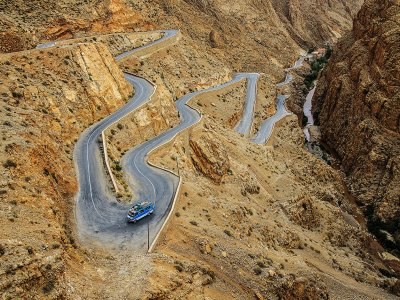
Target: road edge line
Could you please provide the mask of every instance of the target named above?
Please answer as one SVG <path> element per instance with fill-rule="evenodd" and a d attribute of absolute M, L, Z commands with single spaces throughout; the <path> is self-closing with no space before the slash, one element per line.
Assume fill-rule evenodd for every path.
<path fill-rule="evenodd" d="M 203 114 L 196 108 L 193 107 L 186 103 L 187 106 L 199 113 L 200 117 L 197 121 L 188 127 L 181 131 L 177 133 L 170 139 L 164 143 L 153 149 L 148 153 L 147 163 L 156 168 L 161 169 L 170 173 L 178 177 L 179 179 L 178 187 L 177 187 L 171 208 L 163 224 L 156 235 L 148 249 L 147 253 L 152 253 L 160 237 L 162 232 L 165 228 L 174 210 L 180 191 L 182 183 L 182 176 L 180 176 L 176 174 L 172 171 L 156 165 L 153 163 L 149 162 L 149 157 L 153 151 L 154 151 L 165 145 L 170 142 L 177 137 L 178 134 L 180 134 L 186 130 L 187 130 L 201 122 L 203 118 Z M 196 95 L 195 96 L 191 98 L 188 102 L 192 100 Z"/>
<path fill-rule="evenodd" d="M 182 178 L 183 177 L 179 176 L 179 181 L 178 186 L 175 192 L 175 194 L 171 208 L 169 213 L 163 224 L 159 230 L 156 236 L 153 240 L 147 252 L 148 253 L 152 253 L 157 243 L 159 238 L 160 238 L 161 234 L 165 228 L 174 210 L 175 206 L 175 205 L 180 194 L 181 184 L 182 186 Z M 153 167 L 157 167 L 157 168 L 159 167 L 155 166 Z"/>
<path fill-rule="evenodd" d="M 151 101 L 157 89 L 157 85 L 153 83 L 144 77 L 127 72 L 123 71 L 124 74 L 126 74 L 144 79 L 145 80 L 151 84 L 154 88 L 153 92 L 152 93 L 149 97 L 147 101 L 143 103 L 139 106 L 125 115 L 115 121 L 107 126 L 108 127 L 104 128 L 101 134 L 103 139 L 103 146 L 104 158 L 106 163 L 107 169 L 111 178 L 116 194 L 119 191 L 113 174 L 109 165 L 108 148 L 107 149 L 108 144 L 105 138 L 105 131 L 110 128 L 110 127 L 124 118 L 129 114 L 132 113 L 146 105 Z"/>
<path fill-rule="evenodd" d="M 118 187 L 115 180 L 114 175 L 111 170 L 107 148 L 107 142 L 105 136 L 104 129 L 101 133 L 103 144 L 103 146 L 104 158 L 107 170 L 111 178 L 112 183 L 114 187 L 116 193 L 120 192 L 119 191 Z"/>

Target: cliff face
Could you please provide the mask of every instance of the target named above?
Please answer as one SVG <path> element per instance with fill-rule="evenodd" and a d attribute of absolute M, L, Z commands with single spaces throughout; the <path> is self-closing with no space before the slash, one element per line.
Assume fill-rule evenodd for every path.
<path fill-rule="evenodd" d="M 272 0 L 273 5 L 283 23 L 292 37 L 301 45 L 313 46 L 317 46 L 327 41 L 334 42 L 348 30 L 352 28 L 352 19 L 361 7 L 363 0 L 345 1 L 347 0 L 333 0 L 329 1 L 319 0 L 306 0 L 308 1 L 294 0 L 285 1 L 277 0 Z"/>
<path fill-rule="evenodd" d="M 87 32 L 114 32 L 131 31 L 135 28 L 140 27 L 145 30 L 152 28 L 151 23 L 144 20 L 142 15 L 138 12 L 130 10 L 124 0 L 114 0 L 104 1 L 100 0 L 90 1 L 52 0 L 36 1 L 32 1 L 14 0 L 16 1 L 1 1 L 0 6 L 0 53 L 7 52 L 19 51 L 32 48 L 41 40 L 50 40 L 71 38 Z"/>
<path fill-rule="evenodd" d="M 0 143 L 0 171 L 2 175 L 0 183 L 0 224 L 1 228 L 0 249 L 0 275 L 1 291 L 3 298 L 34 298 L 42 294 L 48 298 L 60 298 L 64 287 L 62 282 L 69 250 L 76 246 L 71 230 L 73 226 L 73 198 L 77 190 L 76 178 L 72 158 L 75 142 L 82 131 L 94 122 L 114 111 L 122 105 L 132 91 L 131 85 L 125 81 L 122 73 L 116 64 L 107 47 L 101 44 L 80 44 L 82 45 L 55 49 L 35 50 L 0 56 L 1 73 L 0 78 L 1 128 L 2 136 Z"/>
<path fill-rule="evenodd" d="M 339 43 L 326 71 L 323 75 L 315 98 L 314 113 L 320 120 L 323 137 L 327 144 L 335 150 L 342 161 L 344 170 L 348 176 L 350 188 L 361 204 L 366 206 L 366 211 L 370 218 L 370 227 L 390 248 L 400 247 L 400 233 L 399 229 L 400 211 L 400 66 L 400 2 L 396 0 L 373 1 L 368 0 L 355 19 L 353 31 Z M 394 235 L 390 237 L 385 230 Z"/>

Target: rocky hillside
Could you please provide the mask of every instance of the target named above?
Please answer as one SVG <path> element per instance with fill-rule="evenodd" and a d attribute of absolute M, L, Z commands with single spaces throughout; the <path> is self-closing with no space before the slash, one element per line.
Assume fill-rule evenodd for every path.
<path fill-rule="evenodd" d="M 223 0 L 187 0 L 175 1 L 167 0 L 133 1 L 114 0 L 106 1 L 95 1 L 80 3 L 68 0 L 58 1 L 51 0 L 28 2 L 20 0 L 0 3 L 0 52 L 7 52 L 28 49 L 36 45 L 39 41 L 69 38 L 84 35 L 91 32 L 113 32 L 147 30 L 151 28 L 180 28 L 185 35 L 195 40 L 197 45 L 238 71 L 256 71 L 260 66 L 274 75 L 280 72 L 279 67 L 289 66 L 297 57 L 301 47 L 305 48 L 320 45 L 326 41 L 334 41 L 346 30 L 350 28 L 353 13 L 357 11 L 362 0 L 354 0 L 349 3 L 342 0 L 328 1 L 324 0 L 290 1 L 277 1 L 273 0 L 263 1 L 254 0 L 229 3 Z"/>
<path fill-rule="evenodd" d="M 64 39 L 78 36 L 90 32 L 111 32 L 132 31 L 138 28 L 145 30 L 152 28 L 151 22 L 144 20 L 140 13 L 130 10 L 123 0 L 118 0 L 104 1 L 100 0 L 90 1 L 75 1 L 67 0 L 57 1 L 53 0 L 37 1 L 30 1 L 17 0 L 13 1 L 0 1 L 0 52 L 8 52 L 19 51 L 32 48 L 41 40 L 47 40 Z"/>
<path fill-rule="evenodd" d="M 190 92 L 228 81 L 236 70 L 261 72 L 258 86 L 254 128 L 275 111 L 276 84 L 284 75 L 284 68 L 293 64 L 300 52 L 312 46 L 333 40 L 351 26 L 351 17 L 359 7 L 360 1 L 318 0 L 295 1 L 157 0 L 139 0 L 77 1 L 67 0 L 25 1 L 0 2 L 0 67 L 0 108 L 2 139 L 0 143 L 0 224 L 3 232 L 0 241 L 0 298 L 67 299 L 319 299 L 392 299 L 381 287 L 398 294 L 400 283 L 394 276 L 398 264 L 386 265 L 394 260 L 367 232 L 356 207 L 347 194 L 340 173 L 306 151 L 303 144 L 304 138 L 296 116 L 292 115 L 279 122 L 268 145 L 256 145 L 233 130 L 244 107 L 245 81 L 224 89 L 196 97 L 190 104 L 204 115 L 202 121 L 150 155 L 152 162 L 175 172 L 182 176 L 182 187 L 169 224 L 163 232 L 154 254 L 133 253 L 128 245 L 96 243 L 81 237 L 74 221 L 74 198 L 77 186 L 73 158 L 75 142 L 87 127 L 121 107 L 133 90 L 123 78 L 121 69 L 137 74 L 155 83 L 158 89 L 150 102 L 117 122 L 105 132 L 117 179 L 126 201 L 135 190 L 124 189 L 128 179 L 116 168 L 126 151 L 177 124 L 179 116 L 174 106 L 174 100 Z M 145 31 L 154 28 L 180 28 L 182 33 L 179 39 L 157 52 L 128 58 L 117 65 L 111 56 L 159 38 L 160 33 L 140 34 L 131 31 Z M 29 50 L 40 41 L 77 38 L 53 48 Z M 114 35 L 101 33 L 120 32 Z"/>
<path fill-rule="evenodd" d="M 2 175 L 0 186 L 0 224 L 2 231 L 0 242 L 0 293 L 6 298 L 31 298 L 39 294 L 48 297 L 60 297 L 60 286 L 64 286 L 62 279 L 67 264 L 65 253 L 76 246 L 72 230 L 74 222 L 73 213 L 74 202 L 73 198 L 77 190 L 76 175 L 72 159 L 75 143 L 82 131 L 90 125 L 120 107 L 132 92 L 132 87 L 127 83 L 106 46 L 102 44 L 83 44 L 55 49 L 34 50 L 0 56 L 0 64 L 2 71 L 0 78 L 1 131 L 2 135 L 0 154 L 1 160 L 0 171 Z"/>
<path fill-rule="evenodd" d="M 369 227 L 381 240 L 399 256 L 400 238 L 399 224 L 400 216 L 400 60 L 400 2 L 395 0 L 374 1 L 368 0 L 355 19 L 353 31 L 338 44 L 333 57 L 320 83 L 313 113 L 319 120 L 325 142 L 336 151 L 348 176 L 349 187 L 365 210 L 369 218 Z"/>
<path fill-rule="evenodd" d="M 306 46 L 317 46 L 327 41 L 334 42 L 346 31 L 352 28 L 352 17 L 357 13 L 363 2 L 363 0 L 350 1 L 342 0 L 325 1 L 317 0 L 300 1 L 296 0 L 283 1 L 279 0 L 273 0 L 273 5 L 283 23 L 294 39 L 300 44 Z"/>

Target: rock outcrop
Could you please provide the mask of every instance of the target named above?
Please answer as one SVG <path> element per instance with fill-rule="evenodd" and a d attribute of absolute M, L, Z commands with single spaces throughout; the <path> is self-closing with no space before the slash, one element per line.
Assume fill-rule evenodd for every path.
<path fill-rule="evenodd" d="M 374 1 L 368 0 L 355 19 L 353 31 L 340 41 L 328 66 L 321 79 L 314 102 L 314 115 L 321 125 L 323 139 L 338 155 L 342 162 L 343 169 L 347 173 L 350 190 L 364 207 L 369 219 L 369 227 L 388 246 L 393 249 L 400 247 L 400 233 L 399 229 L 400 211 L 400 52 L 400 2 L 395 0 Z"/>
<path fill-rule="evenodd" d="M 207 177 L 213 180 L 217 184 L 221 183 L 223 176 L 227 175 L 230 169 L 230 164 L 229 159 L 225 150 L 222 144 L 218 143 L 214 136 L 210 133 L 201 132 L 200 134 L 193 134 L 189 142 L 191 147 L 192 151 L 191 155 L 192 161 L 196 169 Z"/>
<path fill-rule="evenodd" d="M 74 196 L 77 191 L 76 175 L 72 158 L 75 142 L 83 130 L 96 121 L 123 105 L 132 91 L 131 85 L 125 81 L 123 75 L 107 48 L 101 44 L 81 44 L 81 45 L 30 51 L 0 56 L 1 73 L 0 78 L 1 128 L 2 134 L 0 153 L 1 164 L 0 199 L 0 224 L 1 228 L 0 247 L 0 292 L 4 299 L 39 298 L 55 299 L 64 298 L 64 282 L 68 253 L 76 247 L 75 237 L 72 231 L 74 219 L 73 214 Z"/>
<path fill-rule="evenodd" d="M 272 0 L 274 7 L 283 23 L 294 39 L 300 44 L 304 46 L 316 46 L 320 45 L 324 42 L 331 41 L 335 41 L 343 34 L 352 27 L 352 19 L 361 7 L 363 0 L 355 0 L 351 1 L 343 0 L 330 0 L 332 1 L 310 0 L 306 1 L 296 0 L 280 1 L 282 0 Z M 314 18 L 315 15 L 320 17 Z"/>
<path fill-rule="evenodd" d="M 138 12 L 131 9 L 124 0 L 97 1 L 81 2 L 66 0 L 28 1 L 16 0 L 14 1 L 2 1 L 0 4 L 0 52 L 11 52 L 23 49 L 28 49 L 33 47 L 41 40 L 67 39 L 81 35 L 87 32 L 107 33 L 114 32 L 132 31 L 139 26 L 145 30 L 150 29 L 154 26 L 149 22 L 144 20 L 142 15 Z M 13 42 L 9 46 L 9 41 Z"/>

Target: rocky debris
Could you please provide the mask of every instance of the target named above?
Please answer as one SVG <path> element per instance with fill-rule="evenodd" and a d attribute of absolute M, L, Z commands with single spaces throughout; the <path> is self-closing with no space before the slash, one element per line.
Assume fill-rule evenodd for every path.
<path fill-rule="evenodd" d="M 210 254 L 212 250 L 212 247 L 207 243 L 205 246 L 205 250 L 207 254 Z"/>
<path fill-rule="evenodd" d="M 321 215 L 320 215 L 314 201 L 307 196 L 300 196 L 295 199 L 289 204 L 287 206 L 283 206 L 284 210 L 292 222 L 293 222 L 307 229 L 314 229 L 319 228 Z"/>
<path fill-rule="evenodd" d="M 337 154 L 341 160 L 343 169 L 348 177 L 349 190 L 364 207 L 369 219 L 369 227 L 388 247 L 398 253 L 399 242 L 392 243 L 386 234 L 380 234 L 381 229 L 395 236 L 399 234 L 400 206 L 400 129 L 399 125 L 400 103 L 400 61 L 399 17 L 400 7 L 397 1 L 390 0 L 378 1 L 367 0 L 355 20 L 353 31 L 338 44 L 331 60 L 319 83 L 313 106 L 313 112 L 316 119 L 321 125 L 322 138 Z"/>
<path fill-rule="evenodd" d="M 288 276 L 283 282 L 280 289 L 278 291 L 278 295 L 279 299 L 289 300 L 292 299 L 316 300 L 325 299 L 325 300 L 329 299 L 329 295 L 325 287 L 320 285 L 316 280 L 310 280 L 304 277 L 294 278 L 292 276 Z"/>
<path fill-rule="evenodd" d="M 191 134 L 189 143 L 192 150 L 191 157 L 193 164 L 197 170 L 207 177 L 213 180 L 215 183 L 220 184 L 223 178 L 223 177 L 227 175 L 230 169 L 230 163 L 229 158 L 223 146 L 216 138 L 211 132 L 206 132 L 202 131 L 200 132 L 196 132 Z"/>
<path fill-rule="evenodd" d="M 260 192 L 260 186 L 255 182 L 251 183 L 247 182 L 244 185 L 244 190 L 242 190 L 242 193 L 245 197 L 246 193 L 248 193 L 253 195 L 255 194 L 259 194 Z"/>
<path fill-rule="evenodd" d="M 216 276 L 214 272 L 200 263 L 198 264 L 187 261 L 179 261 L 175 260 L 173 269 L 170 267 L 172 262 L 167 262 L 167 266 L 162 270 L 162 274 L 167 281 L 167 285 L 163 285 L 160 281 L 152 284 L 141 298 L 144 299 L 181 299 L 188 295 L 197 295 L 202 293 L 205 288 L 209 288 L 216 281 Z"/>
<path fill-rule="evenodd" d="M 221 48 L 223 45 L 223 40 L 219 33 L 214 30 L 212 30 L 209 35 L 210 43 L 211 47 L 214 48 Z"/>
<path fill-rule="evenodd" d="M 25 49 L 25 45 L 23 39 L 22 41 L 21 37 L 14 33 L 6 32 L 1 32 L 0 35 L 0 53 L 14 52 L 21 51 Z"/>

